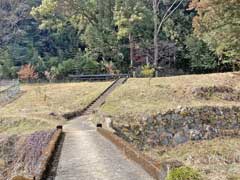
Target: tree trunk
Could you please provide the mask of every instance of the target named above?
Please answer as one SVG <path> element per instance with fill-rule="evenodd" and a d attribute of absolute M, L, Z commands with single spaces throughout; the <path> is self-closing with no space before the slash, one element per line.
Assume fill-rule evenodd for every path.
<path fill-rule="evenodd" d="M 133 68 L 133 64 L 134 52 L 134 43 L 133 45 L 134 41 L 133 43 L 133 38 L 130 32 L 129 34 L 129 39 L 130 53 L 130 68 Z"/>
<path fill-rule="evenodd" d="M 154 32 L 154 61 L 155 75 L 157 78 L 158 74 L 157 68 L 158 66 L 158 61 L 159 55 L 158 40 L 158 34 L 155 34 Z"/>
<path fill-rule="evenodd" d="M 159 50 L 158 45 L 158 33 L 159 35 L 158 30 L 158 7 L 157 3 L 158 4 L 157 0 L 153 0 L 153 5 L 154 21 L 154 40 L 153 38 L 154 44 L 154 61 L 155 75 L 157 78 L 158 74 L 157 68 L 158 66 Z"/>

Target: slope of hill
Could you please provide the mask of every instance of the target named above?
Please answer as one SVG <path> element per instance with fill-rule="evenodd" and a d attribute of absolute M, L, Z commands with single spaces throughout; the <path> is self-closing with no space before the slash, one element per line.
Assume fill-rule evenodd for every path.
<path fill-rule="evenodd" d="M 212 105 L 225 106 L 240 105 L 240 99 L 238 99 L 240 92 L 240 74 L 236 73 L 219 73 L 221 74 L 198 75 L 190 75 L 158 78 L 148 79 L 149 78 L 141 79 L 130 78 L 125 84 L 114 91 L 107 99 L 104 105 L 100 110 L 103 114 L 112 116 L 119 115 L 145 113 L 155 113 L 161 111 L 166 111 L 169 109 L 175 108 L 179 106 L 193 106 Z M 234 96 L 233 100 L 227 98 L 230 96 Z"/>
<path fill-rule="evenodd" d="M 59 124 L 64 123 L 64 120 L 61 115 L 64 113 L 71 111 L 78 110 L 83 108 L 94 99 L 112 83 L 110 82 L 105 82 L 89 83 L 85 82 L 83 83 L 73 83 L 51 84 L 44 84 L 24 85 L 20 88 L 26 92 L 20 98 L 13 102 L 1 108 L 0 109 L 0 134 L 23 134 L 40 130 L 48 128 L 52 128 Z"/>
<path fill-rule="evenodd" d="M 173 140 L 176 134 L 177 140 L 184 140 L 185 136 L 181 134 L 181 128 L 176 130 L 171 123 L 175 122 L 184 124 L 184 119 L 196 121 L 195 116 L 200 120 L 208 119 L 210 121 L 215 118 L 215 122 L 234 121 L 240 117 L 239 108 L 231 108 L 234 106 L 240 106 L 240 73 L 219 73 L 221 74 L 197 75 L 190 75 L 182 76 L 147 79 L 129 79 L 125 84 L 114 91 L 107 99 L 105 103 L 93 117 L 94 121 L 104 121 L 105 117 L 110 117 L 114 127 L 121 136 L 153 158 L 161 161 L 178 160 L 182 162 L 187 166 L 191 167 L 199 171 L 203 178 L 207 180 L 216 180 L 220 179 L 229 180 L 236 180 L 240 179 L 240 168 L 239 153 L 240 145 L 238 136 L 221 137 L 205 140 L 189 141 L 175 146 L 158 144 L 154 147 L 149 145 L 148 139 L 152 139 L 154 143 L 162 140 L 163 143 Z M 206 107 L 205 117 L 201 117 L 201 114 L 191 117 L 187 113 L 186 109 L 192 109 L 197 112 L 199 107 Z M 219 116 L 216 107 L 229 109 L 225 112 L 221 112 Z M 228 112 L 237 111 L 232 114 L 235 118 L 228 116 Z M 235 127 L 239 132 L 239 122 L 235 122 Z M 179 110 L 183 110 L 183 115 L 175 114 Z M 196 130 L 198 125 L 193 125 Z M 203 127 L 210 127 L 207 124 Z M 167 123 L 166 128 L 164 123 Z"/>

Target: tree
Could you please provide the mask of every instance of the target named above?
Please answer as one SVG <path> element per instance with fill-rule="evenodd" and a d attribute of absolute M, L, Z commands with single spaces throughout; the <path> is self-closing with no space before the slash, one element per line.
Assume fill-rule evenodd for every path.
<path fill-rule="evenodd" d="M 154 32 L 153 35 L 154 53 L 154 64 L 155 70 L 158 66 L 159 52 L 159 34 L 162 29 L 163 24 L 164 24 L 169 17 L 177 10 L 184 0 L 175 0 L 172 2 L 168 2 L 168 8 L 164 11 L 166 12 L 160 12 L 160 7 L 162 4 L 163 6 L 165 1 L 159 0 L 151 0 L 153 13 Z M 155 73 L 156 76 L 158 76 L 158 71 L 156 70 Z M 159 19 L 159 15 L 162 15 L 161 19 L 160 17 Z"/>
<path fill-rule="evenodd" d="M 13 64 L 12 60 L 8 51 L 9 50 L 0 49 L 0 79 L 3 78 L 14 78 L 16 75 L 16 69 Z"/>
<path fill-rule="evenodd" d="M 11 0 L 13 1 L 5 0 L 1 0 L 0 5 L 0 30 L 1 28 L 0 35 L 0 45 L 2 45 L 6 44 L 10 42 L 15 38 L 20 36 L 24 36 L 25 30 L 20 26 L 21 22 L 26 21 L 29 17 L 28 15 L 30 11 L 29 5 L 27 4 L 26 0 Z"/>
<path fill-rule="evenodd" d="M 190 11 L 185 10 L 189 5 L 188 1 L 179 0 L 68 0 L 0 0 L 0 42 L 1 50 L 0 65 L 1 77 L 8 78 L 16 76 L 16 70 L 25 64 L 31 64 L 38 73 L 38 78 L 46 78 L 45 72 L 53 73 L 55 78 L 60 79 L 72 73 L 95 73 L 112 72 L 111 68 L 104 68 L 104 64 L 114 67 L 114 71 L 128 72 L 130 67 L 136 66 L 137 69 L 145 63 L 145 56 L 157 74 L 158 67 L 170 63 L 187 71 L 208 71 L 216 70 L 216 65 L 223 70 L 230 70 L 232 64 L 236 64 L 239 59 L 239 7 L 238 0 L 232 0 L 228 2 L 221 0 L 191 0 Z"/>
<path fill-rule="evenodd" d="M 193 31 L 192 24 L 192 20 L 195 14 L 195 11 L 189 11 L 187 10 L 188 4 L 187 2 L 183 2 L 183 4 L 175 11 L 174 16 L 169 17 L 164 24 L 162 28 L 162 33 L 166 36 L 168 41 L 174 42 L 176 47 L 176 52 L 175 56 L 176 56 L 175 66 L 182 69 L 186 71 L 191 71 L 191 63 L 192 59 L 189 57 L 193 57 L 191 56 L 187 56 L 185 55 L 191 53 L 191 49 L 186 45 L 186 40 L 192 35 Z M 194 41 L 191 46 L 192 48 L 195 44 L 197 47 L 197 41 L 194 45 Z"/>
<path fill-rule="evenodd" d="M 217 69 L 217 58 L 211 50 L 210 51 L 207 45 L 204 41 L 200 40 L 196 37 L 194 35 L 187 37 L 185 43 L 187 47 L 188 52 L 185 52 L 185 58 L 189 59 L 190 61 L 190 65 L 192 72 L 209 72 L 213 71 Z"/>
<path fill-rule="evenodd" d="M 189 9 L 195 9 L 197 12 L 197 16 L 195 16 L 193 22 L 194 32 L 200 40 L 201 39 L 207 43 L 210 48 L 218 55 L 219 59 L 218 66 L 225 63 L 233 63 L 235 61 L 240 59 L 240 13 L 239 8 L 240 10 L 240 5 L 239 0 L 233 0 L 229 1 L 223 0 L 192 0 L 190 6 L 189 4 Z"/>
<path fill-rule="evenodd" d="M 33 7 L 31 14 L 35 19 L 39 23 L 38 26 L 42 34 L 44 34 L 46 37 L 39 40 L 37 45 L 39 46 L 40 56 L 52 56 L 56 57 L 56 56 L 60 57 L 59 62 L 65 58 L 73 58 L 79 51 L 79 50 L 83 45 L 79 37 L 80 32 L 78 30 L 70 21 L 72 19 L 67 19 L 58 9 L 58 5 L 56 0 L 43 0 L 41 5 L 37 7 Z"/>
<path fill-rule="evenodd" d="M 58 1 L 54 0 L 43 0 L 42 4 L 38 7 L 33 9 L 32 14 L 41 22 L 40 28 L 45 28 L 45 29 L 54 27 L 58 28 L 62 26 L 62 24 L 67 24 L 77 29 L 78 33 L 74 38 L 78 37 L 85 43 L 83 49 L 81 50 L 90 52 L 94 57 L 97 53 L 97 60 L 101 61 L 102 60 L 110 61 L 117 58 L 118 55 L 117 50 L 117 41 L 114 23 L 113 21 L 114 1 L 110 0 L 103 1 L 99 0 L 68 0 L 64 1 L 62 0 Z"/>
<path fill-rule="evenodd" d="M 143 23 L 147 23 L 149 20 L 149 11 L 144 5 L 143 1 L 139 0 L 140 1 L 124 0 L 117 0 L 116 2 L 114 14 L 115 24 L 118 28 L 118 39 L 122 39 L 123 38 L 128 37 L 130 53 L 130 65 L 131 69 L 133 67 L 134 45 L 134 38 L 138 36 L 137 32 L 136 27 L 139 28 Z"/>

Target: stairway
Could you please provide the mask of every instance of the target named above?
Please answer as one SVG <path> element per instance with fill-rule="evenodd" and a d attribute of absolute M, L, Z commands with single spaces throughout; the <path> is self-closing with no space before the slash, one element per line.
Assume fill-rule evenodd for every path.
<path fill-rule="evenodd" d="M 91 103 L 87 109 L 83 114 L 84 115 L 88 115 L 92 113 L 98 109 L 96 108 L 98 108 L 102 105 L 103 105 L 105 101 L 109 94 L 110 94 L 120 85 L 124 83 L 127 79 L 128 78 L 119 78 L 119 79 L 115 81 L 112 85 L 103 92 L 96 100 Z"/>

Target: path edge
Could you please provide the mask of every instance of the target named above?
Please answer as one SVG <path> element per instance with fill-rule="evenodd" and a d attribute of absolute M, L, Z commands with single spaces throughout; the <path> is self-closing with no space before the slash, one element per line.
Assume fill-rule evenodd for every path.
<path fill-rule="evenodd" d="M 133 161 L 139 165 L 152 177 L 157 180 L 165 180 L 170 170 L 176 168 L 183 166 L 182 162 L 177 161 L 165 162 L 158 162 L 147 156 L 138 150 L 130 144 L 112 132 L 108 130 L 101 127 L 97 127 L 97 132 L 110 141 L 128 158 Z"/>
<path fill-rule="evenodd" d="M 42 154 L 42 158 L 39 163 L 40 164 L 39 166 L 40 168 L 36 174 L 34 174 L 33 178 L 27 178 L 20 176 L 16 176 L 11 179 L 12 180 L 43 180 L 45 174 L 47 170 L 49 164 L 53 156 L 56 149 L 57 144 L 59 141 L 63 132 L 63 127 L 64 126 L 60 125 L 58 126 L 57 126 L 55 131 L 50 140 L 46 148 L 45 147 Z"/>

